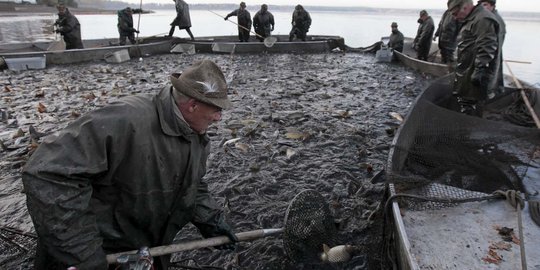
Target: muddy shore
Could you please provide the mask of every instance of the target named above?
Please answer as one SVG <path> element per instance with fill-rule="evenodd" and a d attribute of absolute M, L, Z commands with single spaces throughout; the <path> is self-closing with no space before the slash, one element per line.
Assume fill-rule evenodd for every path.
<path fill-rule="evenodd" d="M 396 64 L 375 63 L 373 55 L 329 53 L 325 54 L 234 55 L 170 55 L 154 56 L 119 64 L 101 62 L 64 66 L 55 66 L 42 70 L 16 72 L 5 70 L 0 72 L 0 138 L 2 145 L 0 156 L 0 227 L 14 229 L 24 233 L 33 233 L 33 226 L 26 210 L 20 172 L 30 154 L 45 136 L 60 130 L 79 116 L 128 95 L 154 94 L 168 83 L 168 73 L 180 71 L 195 61 L 206 58 L 217 62 L 230 82 L 230 97 L 235 107 L 225 112 L 221 122 L 209 130 L 213 149 L 209 161 L 207 179 L 212 193 L 227 207 L 228 217 L 238 232 L 264 228 L 282 228 L 286 208 L 295 195 L 306 189 L 314 189 L 321 193 L 329 204 L 338 228 L 340 243 L 358 246 L 359 250 L 350 262 L 338 266 L 316 262 L 297 264 L 288 259 L 282 248 L 282 239 L 278 236 L 239 244 L 234 252 L 208 249 L 176 254 L 173 259 L 196 269 L 211 266 L 217 269 L 381 269 L 382 216 L 373 214 L 374 220 L 367 220 L 383 197 L 384 184 L 373 184 L 369 180 L 385 167 L 394 132 L 400 123 L 390 113 L 405 115 L 415 98 L 430 79 Z M 32 256 L 13 243 L 0 241 L 3 255 L 0 260 L 3 269 L 14 267 L 28 269 L 32 264 Z M 201 237 L 191 225 L 180 232 L 178 241 Z M 32 238 L 17 242 L 32 251 Z M 6 231 L 0 230 L 5 237 Z"/>

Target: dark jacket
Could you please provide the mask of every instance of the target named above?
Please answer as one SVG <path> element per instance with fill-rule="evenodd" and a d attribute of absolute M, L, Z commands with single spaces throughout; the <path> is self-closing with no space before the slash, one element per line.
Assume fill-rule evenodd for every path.
<path fill-rule="evenodd" d="M 506 25 L 503 18 L 500 15 L 497 10 L 494 10 L 493 13 L 499 24 L 499 34 L 498 38 L 499 42 L 498 51 L 499 51 L 498 58 L 498 68 L 496 68 L 497 72 L 496 79 L 489 86 L 489 95 L 494 96 L 504 92 L 504 84 L 503 65 L 502 60 L 503 62 L 503 54 L 502 50 L 505 39 L 506 31 Z"/>
<path fill-rule="evenodd" d="M 274 27 L 274 23 L 275 24 L 273 15 L 269 12 L 268 11 L 264 12 L 258 11 L 255 15 L 253 19 L 253 25 L 257 33 L 263 36 L 269 36 Z"/>
<path fill-rule="evenodd" d="M 228 18 L 232 16 L 237 16 L 237 20 L 239 25 L 246 27 L 248 29 L 250 29 L 252 24 L 252 20 L 249 12 L 245 9 L 236 9 L 227 15 L 226 18 Z"/>
<path fill-rule="evenodd" d="M 453 17 L 450 11 L 447 10 L 443 15 L 439 23 L 437 30 L 433 36 L 438 37 L 438 42 L 439 48 L 444 49 L 451 51 L 455 51 L 457 44 L 457 38 L 459 31 L 459 22 L 455 19 Z"/>
<path fill-rule="evenodd" d="M 414 42 L 418 48 L 419 51 L 424 50 L 425 50 L 429 51 L 431 47 L 433 34 L 434 32 L 434 24 L 433 20 L 430 16 L 420 23 Z"/>
<path fill-rule="evenodd" d="M 58 14 L 58 19 L 55 24 L 57 25 L 57 32 L 61 34 L 66 44 L 66 49 L 82 49 L 83 46 L 81 38 L 80 25 L 78 20 L 66 7 L 64 15 Z"/>
<path fill-rule="evenodd" d="M 312 22 L 310 15 L 306 10 L 302 9 L 303 10 L 295 10 L 293 13 L 292 19 L 292 23 L 293 27 L 304 33 L 308 33 Z"/>
<path fill-rule="evenodd" d="M 486 99 L 487 95 L 486 88 L 476 86 L 471 83 L 471 77 L 480 73 L 486 74 L 489 86 L 495 78 L 496 70 L 498 69 L 499 55 L 499 25 L 493 13 L 485 9 L 481 5 L 477 5 L 465 19 L 462 24 L 458 39 L 458 56 L 455 76 L 455 90 L 458 95 L 466 99 L 477 100 L 481 100 Z"/>
<path fill-rule="evenodd" d="M 171 26 L 177 26 L 181 29 L 189 28 L 192 26 L 191 23 L 189 10 L 189 6 L 185 1 L 181 0 L 175 0 L 175 4 L 177 15 L 177 16 L 171 24 Z"/>
<path fill-rule="evenodd" d="M 117 25 L 120 35 L 128 36 L 132 34 L 137 31 L 133 26 L 133 19 L 132 15 L 127 12 L 126 9 L 122 9 L 124 10 L 120 10 L 117 12 L 118 16 L 118 23 Z"/>
<path fill-rule="evenodd" d="M 404 40 L 404 35 L 398 30 L 394 30 L 396 31 L 392 31 L 392 33 L 389 38 L 389 41 L 388 46 L 399 52 L 403 52 Z"/>
<path fill-rule="evenodd" d="M 184 121 L 174 115 L 170 85 L 153 98 L 133 96 L 90 113 L 76 120 L 54 138 L 44 141 L 31 157 L 23 172 L 23 182 L 27 198 L 27 205 L 37 233 L 50 255 L 68 265 L 82 266 L 78 269 L 92 269 L 106 265 L 103 251 L 133 250 L 145 246 L 151 247 L 170 244 L 178 231 L 189 222 L 206 223 L 221 211 L 208 192 L 207 185 L 202 179 L 205 174 L 210 144 L 207 136 L 194 133 Z"/>

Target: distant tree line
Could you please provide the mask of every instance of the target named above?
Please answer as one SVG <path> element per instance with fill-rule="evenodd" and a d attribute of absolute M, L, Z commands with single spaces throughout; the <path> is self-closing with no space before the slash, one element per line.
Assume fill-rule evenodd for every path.
<path fill-rule="evenodd" d="M 78 8 L 78 4 L 76 0 L 36 0 L 36 4 L 40 5 L 55 6 L 60 3 L 61 3 L 67 6 L 76 8 L 77 6 Z"/>

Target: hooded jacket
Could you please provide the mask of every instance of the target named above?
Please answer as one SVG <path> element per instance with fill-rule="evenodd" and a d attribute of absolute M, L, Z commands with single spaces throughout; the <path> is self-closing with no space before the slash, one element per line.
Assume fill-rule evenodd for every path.
<path fill-rule="evenodd" d="M 485 72 L 488 81 L 487 85 L 494 85 L 496 78 L 496 73 L 499 67 L 499 25 L 493 13 L 485 9 L 481 5 L 477 5 L 465 19 L 462 23 L 461 29 L 458 38 L 458 55 L 457 64 L 455 72 L 455 83 L 454 87 L 457 94 L 463 98 L 473 100 L 483 100 L 487 98 L 487 89 L 475 86 L 471 82 L 471 78 L 474 72 Z"/>
<path fill-rule="evenodd" d="M 205 174 L 210 144 L 207 136 L 194 133 L 188 125 L 174 114 L 171 93 L 172 87 L 168 86 L 152 99 L 140 96 L 133 96 L 90 113 L 76 120 L 54 138 L 46 139 L 31 157 L 23 172 L 23 182 L 27 198 L 27 205 L 41 243 L 46 243 L 47 252 L 55 259 L 69 266 L 78 266 L 82 269 L 92 269 L 106 266 L 104 252 L 133 250 L 145 246 L 151 247 L 170 244 L 178 231 L 189 222 L 207 224 L 222 211 L 208 193 L 207 184 L 201 179 Z"/>
<path fill-rule="evenodd" d="M 77 18 L 70 12 L 67 7 L 63 15 L 58 14 L 58 19 L 56 22 L 58 29 L 57 31 L 62 35 L 64 40 L 66 44 L 66 49 L 82 49 L 83 47 L 82 41 L 81 39 L 80 24 Z"/>
<path fill-rule="evenodd" d="M 120 35 L 123 35 L 128 36 L 137 31 L 133 26 L 133 19 L 132 15 L 128 13 L 126 9 L 124 9 L 118 11 L 118 23 L 117 25 Z"/>

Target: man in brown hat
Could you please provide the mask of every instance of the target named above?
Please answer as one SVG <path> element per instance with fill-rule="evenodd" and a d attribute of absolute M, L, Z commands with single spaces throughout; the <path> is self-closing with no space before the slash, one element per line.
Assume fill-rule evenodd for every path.
<path fill-rule="evenodd" d="M 499 59 L 499 24 L 493 13 L 485 9 L 479 4 L 475 6 L 472 0 L 448 0 L 448 9 L 456 19 L 462 23 L 458 41 L 458 51 L 457 64 L 455 72 L 454 91 L 461 108 L 461 112 L 471 115 L 482 116 L 482 110 L 483 104 L 488 96 L 488 87 L 493 84 L 497 74 Z"/>
<path fill-rule="evenodd" d="M 428 61 L 429 52 L 431 48 L 432 43 L 432 39 L 434 31 L 434 24 L 433 19 L 429 15 L 426 10 L 420 11 L 420 16 L 418 20 L 419 25 L 418 29 L 417 34 L 413 42 L 413 47 L 417 52 L 417 58 L 421 60 Z"/>
<path fill-rule="evenodd" d="M 38 244 L 35 263 L 35 269 L 67 269 L 70 265 L 82 269 L 107 269 L 106 254 L 170 244 L 183 226 L 190 222 L 196 226 L 204 237 L 226 236 L 234 243 L 237 239 L 227 222 L 223 211 L 208 192 L 207 183 L 202 179 L 205 174 L 210 144 L 206 131 L 210 125 L 221 119 L 223 109 L 232 107 L 227 95 L 227 86 L 224 75 L 216 64 L 207 59 L 194 64 L 182 73 L 173 73 L 170 78 L 172 85 L 165 86 L 153 99 L 145 96 L 132 96 L 92 112 L 76 120 L 54 137 L 47 138 L 30 158 L 23 171 L 23 182 L 27 199 L 27 206 L 38 235 Z M 154 269 L 167 269 L 169 256 L 154 258 Z"/>

